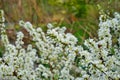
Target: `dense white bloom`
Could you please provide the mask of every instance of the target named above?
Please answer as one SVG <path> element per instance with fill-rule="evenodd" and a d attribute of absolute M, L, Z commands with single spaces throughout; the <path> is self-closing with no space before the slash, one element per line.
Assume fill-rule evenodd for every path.
<path fill-rule="evenodd" d="M 17 39 L 15 43 L 16 44 L 16 48 L 18 48 L 18 49 L 22 48 L 22 46 L 24 43 L 22 40 L 24 36 L 25 35 L 21 32 L 18 32 L 17 35 Z"/>
<path fill-rule="evenodd" d="M 48 29 L 46 33 L 42 31 L 43 30 L 39 27 L 35 30 L 30 22 L 28 22 L 20 21 L 19 24 L 27 30 L 32 37 L 33 39 L 31 40 L 35 43 L 28 44 L 27 48 L 24 48 L 24 42 L 21 40 L 24 38 L 24 34 L 22 32 L 18 32 L 17 34 L 17 38 L 15 44 L 11 44 L 8 39 L 7 35 L 5 34 L 6 32 L 4 23 L 3 14 L 0 20 L 2 20 L 2 23 L 0 24 L 1 28 L 1 36 L 3 44 L 4 44 L 5 50 L 2 57 L 0 59 L 0 80 L 119 80 L 120 78 L 120 32 L 120 15 L 117 13 L 115 13 L 115 17 L 104 20 L 102 19 L 107 16 L 106 15 L 102 15 L 100 16 L 100 20 L 98 34 L 98 38 L 97 40 L 91 39 L 85 40 L 83 48 L 82 46 L 77 44 L 77 40 L 78 41 L 76 37 L 70 33 L 65 33 L 66 28 L 65 27 L 59 28 L 61 27 L 55 27 L 51 24 L 50 23 L 47 25 Z"/>

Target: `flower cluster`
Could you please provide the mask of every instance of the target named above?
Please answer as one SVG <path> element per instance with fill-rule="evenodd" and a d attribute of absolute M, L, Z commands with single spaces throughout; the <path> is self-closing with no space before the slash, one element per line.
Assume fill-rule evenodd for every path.
<path fill-rule="evenodd" d="M 33 25 L 29 22 L 20 21 L 19 24 L 27 30 L 32 38 L 32 40 L 31 44 L 28 44 L 27 48 L 24 48 L 24 42 L 21 40 L 24 38 L 24 34 L 22 32 L 18 32 L 17 34 L 17 38 L 15 44 L 10 43 L 6 34 L 4 22 L 3 12 L 1 10 L 0 14 L 1 38 L 5 48 L 3 55 L 0 59 L 0 80 L 110 80 L 108 79 L 115 80 L 119 80 L 120 78 L 120 26 L 120 15 L 117 13 L 115 13 L 115 17 L 104 20 L 101 18 L 105 15 L 100 15 L 100 21 L 98 34 L 98 38 L 97 40 L 91 39 L 85 40 L 84 45 L 85 46 L 78 45 L 77 43 L 78 41 L 76 37 L 70 33 L 65 33 L 66 29 L 65 27 L 59 28 L 61 27 L 54 27 L 53 25 L 49 24 L 47 25 L 48 29 L 47 32 L 43 32 L 41 28 L 39 26 L 37 29 L 33 28 Z"/>

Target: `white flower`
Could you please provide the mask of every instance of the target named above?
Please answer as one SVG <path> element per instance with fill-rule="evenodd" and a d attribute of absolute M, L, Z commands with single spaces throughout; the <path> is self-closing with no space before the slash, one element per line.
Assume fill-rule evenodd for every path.
<path fill-rule="evenodd" d="M 19 21 L 19 25 L 22 26 L 24 25 L 24 21 L 20 20 L 22 21 Z"/>
<path fill-rule="evenodd" d="M 49 30 L 50 29 L 53 28 L 53 25 L 49 23 L 48 24 L 47 26 Z"/>

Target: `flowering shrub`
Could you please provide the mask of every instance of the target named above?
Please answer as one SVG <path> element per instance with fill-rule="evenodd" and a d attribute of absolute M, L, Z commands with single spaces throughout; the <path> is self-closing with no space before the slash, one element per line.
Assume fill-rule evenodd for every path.
<path fill-rule="evenodd" d="M 17 38 L 15 44 L 10 43 L 6 34 L 4 22 L 5 20 L 3 16 L 3 11 L 1 11 L 0 14 L 1 14 L 0 18 L 1 34 L 1 39 L 4 45 L 5 49 L 3 55 L 0 59 L 0 80 L 119 80 L 120 78 L 120 26 L 120 15 L 117 13 L 115 13 L 114 18 L 110 18 L 104 19 L 105 16 L 103 15 L 100 16 L 100 21 L 99 25 L 100 29 L 98 31 L 98 38 L 97 40 L 91 39 L 85 40 L 84 45 L 85 46 L 78 45 L 77 42 L 77 38 L 73 35 L 70 33 L 65 33 L 66 28 L 64 27 L 61 28 L 57 27 L 52 26 L 54 25 L 49 24 L 47 25 L 48 29 L 47 32 L 43 32 L 41 28 L 34 29 L 31 23 L 29 22 L 20 21 L 20 26 L 24 27 L 29 33 L 30 34 L 32 38 L 32 42 L 25 48 L 23 47 L 24 43 L 22 40 L 24 38 L 24 34 L 22 32 L 18 32 L 17 34 Z"/>

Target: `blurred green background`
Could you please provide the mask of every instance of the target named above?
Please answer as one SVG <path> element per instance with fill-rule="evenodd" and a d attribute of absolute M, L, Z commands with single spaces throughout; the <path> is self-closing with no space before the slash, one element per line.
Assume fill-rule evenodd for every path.
<path fill-rule="evenodd" d="M 0 9 L 4 10 L 5 14 L 6 21 L 5 23 L 8 28 L 7 31 L 10 41 L 14 41 L 16 39 L 15 34 L 16 36 L 16 30 L 21 30 L 25 33 L 27 32 L 19 27 L 18 28 L 18 24 L 19 20 L 30 21 L 32 24 L 42 27 L 45 31 L 47 23 L 51 23 L 56 26 L 61 26 L 59 27 L 66 26 L 67 28 L 67 32 L 71 32 L 72 33 L 77 37 L 79 41 L 78 44 L 82 44 L 85 39 L 90 37 L 91 38 L 97 37 L 97 32 L 99 20 L 99 11 L 97 7 L 97 5 L 100 5 L 105 12 L 110 12 L 110 14 L 111 14 L 116 11 L 119 12 L 120 10 L 120 0 L 0 0 Z M 28 42 L 29 39 L 23 40 L 27 42 Z M 26 34 L 25 36 L 27 36 Z"/>

